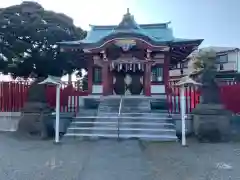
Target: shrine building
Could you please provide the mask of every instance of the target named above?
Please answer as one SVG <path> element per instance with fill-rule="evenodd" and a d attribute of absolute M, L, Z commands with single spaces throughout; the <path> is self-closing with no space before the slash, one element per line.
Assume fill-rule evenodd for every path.
<path fill-rule="evenodd" d="M 138 24 L 128 10 L 118 25 L 104 25 L 100 26 L 96 25 L 91 25 L 91 29 L 88 33 L 85 39 L 77 41 L 67 41 L 59 43 L 61 51 L 69 50 L 80 51 L 84 52 L 88 58 L 86 59 L 88 66 L 88 91 L 89 95 L 101 95 L 105 96 L 114 95 L 132 95 L 153 96 L 166 94 L 168 86 L 169 76 L 169 71 L 175 68 L 179 63 L 183 63 L 187 56 L 200 46 L 202 39 L 192 39 L 174 38 L 172 29 L 169 26 L 169 22 L 165 23 L 149 24 Z"/>

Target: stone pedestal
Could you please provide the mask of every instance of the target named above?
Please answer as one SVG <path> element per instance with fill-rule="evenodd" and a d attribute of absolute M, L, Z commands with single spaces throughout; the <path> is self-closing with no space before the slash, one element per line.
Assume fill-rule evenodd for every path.
<path fill-rule="evenodd" d="M 38 137 L 42 139 L 53 136 L 54 135 L 53 122 L 51 116 L 52 109 L 50 108 L 49 107 L 47 103 L 33 102 L 30 102 L 26 103 L 22 111 L 22 116 L 20 119 L 18 126 L 17 132 L 21 135 L 33 136 Z"/>
<path fill-rule="evenodd" d="M 193 117 L 193 125 L 194 133 L 200 142 L 222 142 L 230 140 L 230 136 L 231 132 L 230 125 L 231 114 L 232 113 L 227 110 L 225 110 L 223 106 L 219 104 L 200 104 L 192 111 Z"/>

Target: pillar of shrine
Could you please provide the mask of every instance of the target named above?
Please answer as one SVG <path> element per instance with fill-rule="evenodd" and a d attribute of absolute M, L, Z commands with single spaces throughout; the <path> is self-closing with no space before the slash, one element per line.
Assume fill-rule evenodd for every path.
<path fill-rule="evenodd" d="M 93 61 L 89 61 L 88 64 L 88 70 L 87 74 L 88 80 L 88 93 L 91 94 L 92 93 L 93 79 Z"/>
<path fill-rule="evenodd" d="M 151 96 L 151 66 L 150 62 L 149 62 L 145 64 L 144 79 L 144 90 L 145 96 Z"/>
<path fill-rule="evenodd" d="M 107 96 L 109 93 L 109 80 L 110 80 L 109 76 L 109 72 L 108 63 L 107 61 L 103 61 L 102 72 L 102 84 L 103 92 L 103 96 Z"/>

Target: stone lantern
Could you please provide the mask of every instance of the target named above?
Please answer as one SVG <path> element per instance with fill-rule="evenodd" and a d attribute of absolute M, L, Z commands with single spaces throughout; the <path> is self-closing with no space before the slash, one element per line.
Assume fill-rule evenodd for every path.
<path fill-rule="evenodd" d="M 60 77 L 58 77 L 52 76 L 48 76 L 48 78 L 47 78 L 38 84 L 54 85 L 56 86 L 56 110 L 55 127 L 55 143 L 59 143 L 60 142 L 59 138 L 60 139 L 59 135 L 60 129 L 59 131 L 60 127 L 60 93 L 61 85 L 64 84 L 63 80 L 62 82 Z"/>
<path fill-rule="evenodd" d="M 181 124 L 182 128 L 181 132 L 182 130 L 182 146 L 186 146 L 186 120 L 185 122 L 186 118 L 186 110 L 185 103 L 186 99 L 185 98 L 185 88 L 191 86 L 200 86 L 201 84 L 202 83 L 198 83 L 189 77 L 190 76 L 186 76 L 182 78 L 181 78 L 179 82 L 174 85 L 180 87 L 180 99 L 181 119 L 182 123 Z"/>

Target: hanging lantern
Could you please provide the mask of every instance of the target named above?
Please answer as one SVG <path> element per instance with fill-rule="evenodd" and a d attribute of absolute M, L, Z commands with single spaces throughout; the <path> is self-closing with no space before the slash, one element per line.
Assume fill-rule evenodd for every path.
<path fill-rule="evenodd" d="M 132 81 L 132 79 L 130 75 L 128 74 L 127 74 L 124 80 L 126 84 L 126 85 L 130 85 Z"/>
<path fill-rule="evenodd" d="M 116 77 L 114 75 L 113 80 L 113 84 L 117 83 L 116 82 Z"/>
<path fill-rule="evenodd" d="M 117 70 L 120 71 L 120 64 L 117 64 Z"/>
<path fill-rule="evenodd" d="M 140 79 L 141 84 L 143 85 L 143 76 L 141 76 Z"/>

